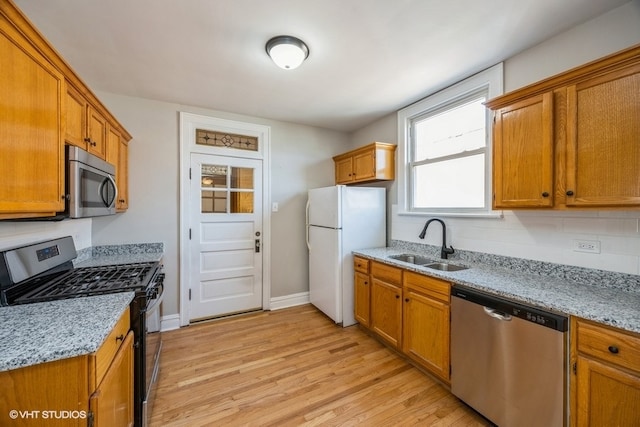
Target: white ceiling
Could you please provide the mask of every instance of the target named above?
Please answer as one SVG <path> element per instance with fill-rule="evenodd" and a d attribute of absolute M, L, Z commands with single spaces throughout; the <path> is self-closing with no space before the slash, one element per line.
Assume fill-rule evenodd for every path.
<path fill-rule="evenodd" d="M 623 4 L 628 0 L 197 0 L 13 0 L 92 89 L 97 90 L 345 131 L 356 130 L 433 92 L 490 66 L 567 29 Z M 275 35 L 293 35 L 305 41 L 310 49 L 309 59 L 297 70 L 283 70 L 274 65 L 265 53 L 265 42 Z"/>

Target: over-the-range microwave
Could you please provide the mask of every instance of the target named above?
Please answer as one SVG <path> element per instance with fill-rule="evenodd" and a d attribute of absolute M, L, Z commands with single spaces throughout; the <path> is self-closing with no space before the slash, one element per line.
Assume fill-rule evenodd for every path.
<path fill-rule="evenodd" d="M 78 218 L 111 215 L 116 214 L 116 203 L 118 191 L 115 179 L 115 166 L 76 146 L 66 146 L 66 208 L 64 214 L 71 218 Z"/>

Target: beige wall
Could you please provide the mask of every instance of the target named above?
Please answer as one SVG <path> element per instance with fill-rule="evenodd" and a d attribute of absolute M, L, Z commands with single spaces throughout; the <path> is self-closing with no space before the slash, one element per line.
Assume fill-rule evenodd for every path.
<path fill-rule="evenodd" d="M 573 212 L 535 211 L 505 212 L 502 219 L 472 219 L 446 218 L 448 243 L 456 248 L 634 274 L 640 274 L 640 211 L 579 211 Z M 640 43 L 640 0 L 635 0 L 503 61 L 505 91 L 511 91 L 609 54 Z M 439 229 L 430 230 L 424 242 L 417 237 L 428 217 L 418 216 L 401 216 L 396 214 L 397 187 L 395 183 L 388 188 L 389 202 L 392 206 L 390 220 L 391 238 L 395 239 L 441 245 L 441 235 Z M 397 114 L 393 113 L 351 134 L 351 143 L 354 147 L 379 138 L 388 138 L 389 142 L 397 142 Z M 601 254 L 594 254 L 575 252 L 572 246 L 575 239 L 586 240 L 596 240 L 601 242 Z"/>
<path fill-rule="evenodd" d="M 163 241 L 165 247 L 165 262 L 167 293 L 163 307 L 163 316 L 178 313 L 179 301 L 179 185 L 179 112 L 181 111 L 271 126 L 271 200 L 279 204 L 279 211 L 271 214 L 272 237 L 271 242 L 271 297 L 284 296 L 308 291 L 308 274 L 307 251 L 304 238 L 305 233 L 304 216 L 307 189 L 333 184 L 333 155 L 346 150 L 348 142 L 347 134 L 329 130 L 173 104 L 98 92 L 98 96 L 134 137 L 130 144 L 129 210 L 125 214 L 93 219 L 92 239 L 94 245 Z"/>

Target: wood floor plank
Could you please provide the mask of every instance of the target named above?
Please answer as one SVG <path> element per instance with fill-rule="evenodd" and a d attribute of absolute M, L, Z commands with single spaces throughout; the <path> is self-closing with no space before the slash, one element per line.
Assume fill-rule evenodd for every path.
<path fill-rule="evenodd" d="M 259 312 L 193 325 L 163 334 L 164 343 L 156 397 L 152 410 L 150 427 L 213 426 L 361 426 L 431 425 L 490 426 L 487 421 L 457 399 L 442 385 L 412 366 L 407 360 L 369 336 L 357 326 L 343 328 L 336 325 L 310 304 L 272 312 Z"/>

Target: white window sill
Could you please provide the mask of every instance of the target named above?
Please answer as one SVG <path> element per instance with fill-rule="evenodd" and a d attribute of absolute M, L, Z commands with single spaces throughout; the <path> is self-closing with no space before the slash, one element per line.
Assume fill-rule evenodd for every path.
<path fill-rule="evenodd" d="M 425 217 L 464 218 L 471 218 L 500 219 L 504 217 L 503 211 L 479 212 L 450 212 L 440 211 L 432 212 L 402 211 L 398 211 L 396 215 L 403 216 Z"/>

